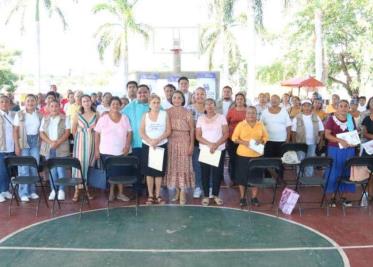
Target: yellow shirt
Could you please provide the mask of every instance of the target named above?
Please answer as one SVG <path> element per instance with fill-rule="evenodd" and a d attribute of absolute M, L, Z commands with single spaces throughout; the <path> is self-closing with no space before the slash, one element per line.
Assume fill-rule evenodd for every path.
<path fill-rule="evenodd" d="M 70 105 L 69 105 L 66 112 L 66 117 L 67 115 L 70 119 L 71 120 L 76 116 L 79 111 L 80 105 L 79 105 L 75 103 Z"/>
<path fill-rule="evenodd" d="M 296 116 L 302 111 L 300 110 L 302 109 L 293 107 L 289 109 L 289 117 L 292 119 Z"/>
<path fill-rule="evenodd" d="M 328 116 L 328 114 L 322 110 L 317 110 L 319 111 L 315 111 L 315 112 L 321 120 L 321 121 L 325 121 L 325 120 Z"/>
<path fill-rule="evenodd" d="M 331 113 L 335 113 L 336 111 L 332 104 L 331 104 L 329 105 L 328 105 L 326 109 L 326 113 L 330 114 Z"/>
<path fill-rule="evenodd" d="M 268 141 L 268 134 L 262 122 L 256 122 L 256 123 L 253 128 L 248 124 L 246 120 L 245 120 L 238 123 L 233 133 L 231 138 L 233 142 L 237 141 L 239 139 L 245 141 L 249 141 L 252 139 L 264 143 Z M 245 157 L 257 157 L 262 156 L 256 152 L 252 150 L 248 147 L 244 145 L 240 144 L 237 149 L 237 155 Z"/>

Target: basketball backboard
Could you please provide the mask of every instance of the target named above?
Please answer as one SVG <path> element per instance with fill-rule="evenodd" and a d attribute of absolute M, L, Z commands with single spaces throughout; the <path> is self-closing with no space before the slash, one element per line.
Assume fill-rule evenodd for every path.
<path fill-rule="evenodd" d="M 196 26 L 189 26 L 187 27 L 154 27 L 152 31 L 153 47 L 153 52 L 157 54 L 165 54 L 172 53 L 172 49 L 181 49 L 181 53 L 194 54 L 199 54 L 200 27 Z"/>

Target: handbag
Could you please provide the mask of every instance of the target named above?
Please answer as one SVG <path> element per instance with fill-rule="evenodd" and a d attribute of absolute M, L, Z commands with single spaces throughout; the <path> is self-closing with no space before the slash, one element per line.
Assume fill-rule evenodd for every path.
<path fill-rule="evenodd" d="M 108 187 L 106 177 L 106 172 L 104 168 L 103 170 L 103 165 L 101 160 L 96 160 L 93 166 L 90 166 L 88 169 L 88 179 L 87 183 L 89 187 L 91 187 L 101 189 L 107 189 Z"/>
<path fill-rule="evenodd" d="M 353 166 L 351 167 L 350 176 L 350 181 L 355 181 L 359 182 L 361 181 L 368 180 L 370 176 L 370 172 L 367 166 Z"/>
<path fill-rule="evenodd" d="M 292 212 L 299 198 L 299 194 L 293 190 L 289 188 L 285 188 L 282 193 L 281 199 L 280 200 L 279 207 L 284 214 L 290 215 Z"/>

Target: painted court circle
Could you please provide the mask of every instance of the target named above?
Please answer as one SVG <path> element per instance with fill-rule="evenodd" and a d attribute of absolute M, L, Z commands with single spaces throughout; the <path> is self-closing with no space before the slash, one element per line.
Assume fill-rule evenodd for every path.
<path fill-rule="evenodd" d="M 307 227 L 276 217 L 260 213 L 243 211 L 235 209 L 194 206 L 143 206 L 139 208 L 138 216 L 135 216 L 135 209 L 131 207 L 111 209 L 110 217 L 106 217 L 106 209 L 85 212 L 80 220 L 78 214 L 63 216 L 32 225 L 2 239 L 0 243 L 1 266 L 114 266 L 276 266 L 321 266 L 336 267 L 349 266 L 348 260 L 342 249 L 331 239 Z"/>

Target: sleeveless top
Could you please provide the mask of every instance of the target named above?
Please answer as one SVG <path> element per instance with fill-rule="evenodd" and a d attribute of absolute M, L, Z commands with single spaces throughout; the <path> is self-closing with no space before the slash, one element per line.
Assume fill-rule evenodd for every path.
<path fill-rule="evenodd" d="M 160 110 L 156 121 L 152 121 L 149 117 L 149 113 L 146 113 L 145 118 L 145 132 L 148 137 L 152 139 L 155 139 L 161 136 L 166 130 L 166 111 Z M 164 139 L 157 145 L 159 146 L 164 144 L 167 143 L 168 139 Z M 144 144 L 150 145 L 144 140 L 142 140 Z"/>

